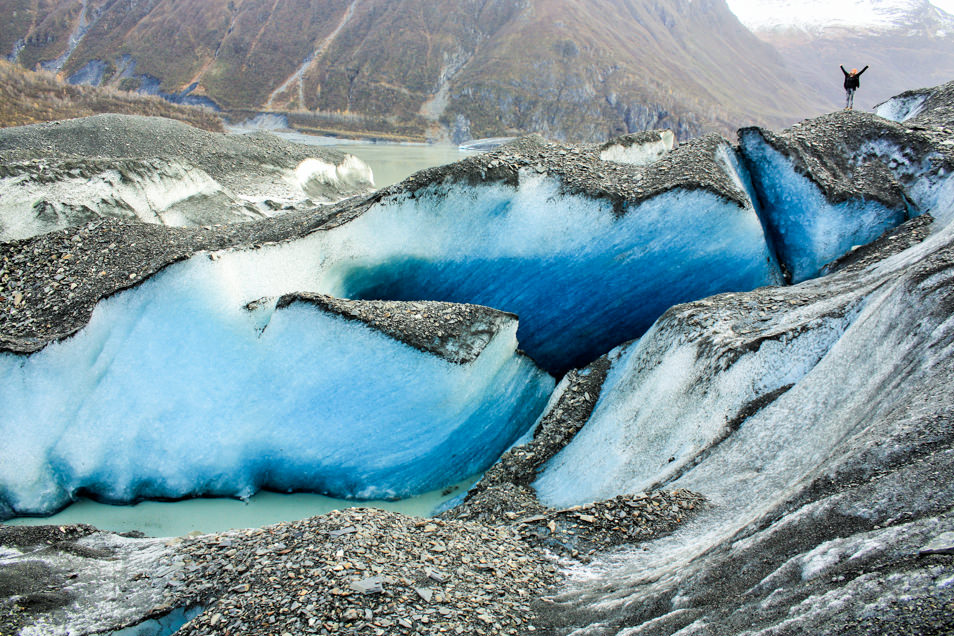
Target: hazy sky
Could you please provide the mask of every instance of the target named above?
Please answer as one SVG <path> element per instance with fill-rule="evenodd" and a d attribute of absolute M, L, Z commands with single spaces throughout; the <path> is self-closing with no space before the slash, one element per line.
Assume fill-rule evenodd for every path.
<path fill-rule="evenodd" d="M 730 8 L 746 26 L 757 30 L 778 28 L 787 25 L 813 30 L 835 26 L 865 28 L 891 27 L 897 24 L 899 16 L 916 7 L 922 0 L 727 0 Z M 930 0 L 934 5 L 949 13 L 954 14 L 954 0 Z"/>

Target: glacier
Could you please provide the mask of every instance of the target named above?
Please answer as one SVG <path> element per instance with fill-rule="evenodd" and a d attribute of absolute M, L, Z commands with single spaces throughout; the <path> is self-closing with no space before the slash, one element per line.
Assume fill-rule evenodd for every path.
<path fill-rule="evenodd" d="M 558 563 L 567 580 L 548 599 L 539 627 L 574 636 L 679 634 L 880 633 L 886 626 L 914 633 L 919 620 L 947 628 L 954 589 L 946 556 L 924 551 L 954 533 L 952 474 L 954 199 L 947 87 L 928 94 L 918 113 L 902 124 L 861 112 L 834 113 L 779 132 L 743 128 L 738 147 L 714 134 L 661 150 L 653 162 L 619 153 L 631 143 L 566 147 L 527 137 L 452 165 L 423 171 L 391 187 L 320 209 L 218 228 L 168 228 L 108 219 L 0 246 L 0 515 L 46 512 L 84 494 L 115 502 L 208 495 L 244 496 L 257 489 L 325 491 L 352 497 L 400 497 L 481 470 L 509 451 L 471 492 L 485 494 L 500 524 L 491 533 L 526 533 L 525 509 L 570 515 L 581 524 L 604 522 L 588 512 L 627 514 L 626 504 L 602 507 L 609 498 L 658 489 L 693 493 L 706 501 L 667 535 L 568 557 Z M 222 608 L 246 591 L 241 572 L 231 572 L 208 594 Z M 108 623 L 95 609 L 70 606 L 73 618 L 87 634 Z M 543 522 L 533 530 L 543 546 L 559 537 Z M 160 585 L 118 574 L 130 590 Z M 157 614 L 151 597 L 134 611 L 139 618 Z M 1 547 L 0 566 L 27 558 Z M 273 532 L 263 529 L 255 545 L 268 552 Z M 163 560 L 180 553 L 172 542 L 161 550 Z M 316 163 L 303 176 L 331 174 Z"/>
<path fill-rule="evenodd" d="M 504 307 L 521 317 L 520 346 L 543 367 L 557 374 L 590 361 L 620 341 L 641 333 L 671 304 L 728 289 L 744 289 L 780 282 L 779 272 L 763 239 L 761 227 L 754 211 L 702 191 L 676 190 L 628 207 L 620 219 L 610 205 L 560 193 L 560 182 L 532 173 L 522 173 L 520 187 L 494 186 L 475 188 L 454 185 L 423 189 L 379 203 L 329 238 L 340 247 L 327 251 L 348 256 L 325 266 L 322 277 L 330 294 L 347 298 L 429 299 Z"/>
<path fill-rule="evenodd" d="M 768 164 L 775 167 L 780 190 L 798 183 L 790 157 L 774 154 L 743 131 L 741 158 L 728 142 L 715 134 L 682 144 L 648 165 L 600 160 L 607 147 L 592 146 L 568 161 L 566 149 L 529 137 L 447 167 L 428 170 L 370 196 L 333 206 L 305 228 L 294 214 L 278 225 L 250 225 L 224 243 L 206 231 L 165 236 L 158 227 L 128 245 L 109 243 L 110 261 L 92 288 L 55 302 L 91 308 L 87 321 L 80 310 L 49 339 L 15 340 L 0 357 L 4 381 L 2 431 L 35 431 L 3 451 L 11 461 L 0 477 L 4 515 L 49 513 L 81 494 L 112 502 L 205 495 L 247 496 L 260 489 L 313 491 L 351 499 L 398 498 L 440 487 L 481 470 L 528 429 L 546 403 L 553 380 L 534 366 L 559 376 L 644 333 L 671 306 L 716 294 L 782 284 L 784 266 L 801 278 L 807 271 L 792 254 L 809 250 L 804 241 L 776 254 L 765 209 Z M 318 296 L 368 303 L 429 301 L 495 307 L 516 315 L 476 359 L 454 364 L 392 342 L 408 334 L 375 324 L 376 339 L 366 340 L 366 325 L 341 324 L 342 307 Z M 671 409 L 697 402 L 694 416 L 678 420 L 692 444 L 678 448 L 659 442 L 675 473 L 694 457 L 691 448 L 713 446 L 725 435 L 724 426 L 706 418 L 712 400 L 689 391 L 707 376 L 668 370 L 638 378 L 646 394 L 669 393 Z M 822 220 L 827 199 L 819 193 L 809 216 L 776 206 L 771 214 L 834 228 L 849 242 L 866 240 L 855 219 Z M 84 255 L 62 263 L 60 279 L 92 258 L 122 225 L 106 224 L 67 249 Z M 882 224 L 883 205 L 859 202 L 865 233 L 900 223 L 907 214 Z M 301 184 L 332 177 L 332 164 L 314 161 L 298 171 Z M 794 381 L 792 372 L 779 370 L 762 360 L 763 382 L 774 390 Z M 629 469 L 632 488 L 650 487 L 651 464 Z M 811 273 L 848 249 L 843 245 L 812 255 Z M 908 164 L 894 172 L 915 183 L 929 166 Z M 334 179 L 362 181 L 361 166 L 346 167 Z M 202 452 L 189 452 L 205 438 L 225 440 L 230 429 L 234 436 Z M 937 201 L 936 191 L 919 192 L 913 183 L 908 200 Z M 730 384 L 735 409 L 742 409 L 746 397 Z M 135 273 L 111 277 L 118 263 L 128 263 Z M 613 407 L 626 413 L 643 398 Z M 667 136 L 656 133 L 649 142 L 666 145 Z M 829 337 L 817 328 L 807 340 Z"/>
<path fill-rule="evenodd" d="M 363 194 L 373 190 L 373 174 L 366 164 L 352 155 L 329 149 L 290 143 L 267 133 L 228 135 L 200 130 L 183 123 L 159 118 L 122 115 L 100 115 L 68 121 L 0 129 L 0 241 L 22 239 L 109 216 L 175 226 L 198 226 L 255 220 Z"/>
<path fill-rule="evenodd" d="M 655 541 L 647 551 L 630 549 L 580 570 L 561 598 L 568 606 L 587 613 L 584 624 L 612 616 L 599 632 L 582 627 L 570 633 L 738 633 L 712 593 L 741 596 L 732 606 L 743 622 L 764 626 L 769 634 L 777 624 L 808 634 L 833 623 L 847 604 L 880 603 L 883 610 L 907 592 L 922 597 L 937 594 L 917 568 L 898 567 L 897 581 L 885 588 L 885 563 L 909 553 L 949 525 L 950 485 L 936 476 L 950 470 L 950 386 L 953 324 L 950 310 L 952 226 L 947 226 L 919 244 L 899 252 L 905 232 L 886 235 L 879 243 L 888 258 L 861 263 L 802 285 L 718 296 L 673 308 L 642 339 L 616 350 L 597 405 L 579 435 L 545 466 L 534 485 L 543 503 L 563 507 L 650 488 L 686 488 L 706 495 L 711 508 L 674 535 Z"/>

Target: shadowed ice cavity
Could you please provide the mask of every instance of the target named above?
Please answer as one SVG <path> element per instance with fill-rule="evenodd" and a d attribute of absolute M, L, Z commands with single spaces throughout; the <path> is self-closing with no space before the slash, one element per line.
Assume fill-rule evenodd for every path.
<path fill-rule="evenodd" d="M 376 299 L 426 299 L 473 303 L 499 308 L 520 315 L 519 346 L 545 369 L 557 374 L 586 364 L 620 343 L 640 335 L 671 305 L 730 290 L 744 290 L 782 282 L 779 269 L 767 246 L 758 217 L 751 206 L 742 207 L 706 190 L 671 190 L 644 201 L 626 205 L 622 216 L 615 215 L 611 202 L 561 193 L 558 180 L 521 172 L 519 189 L 500 184 L 477 187 L 445 184 L 386 199 L 355 220 L 329 234 L 327 241 L 329 258 L 323 264 L 321 276 L 326 293 L 342 297 Z"/>
<path fill-rule="evenodd" d="M 439 487 L 482 470 L 527 429 L 545 403 L 554 382 L 524 357 L 516 354 L 516 319 L 504 315 L 490 340 L 473 362 L 458 364 L 411 347 L 359 323 L 299 302 L 282 309 L 245 310 L 242 303 L 282 275 L 282 263 L 250 280 L 233 279 L 234 266 L 200 256 L 167 269 L 141 285 L 99 303 L 87 328 L 28 357 L 0 353 L 0 436 L 6 441 L 0 451 L 0 496 L 18 513 L 48 513 L 64 506 L 77 491 L 112 502 L 203 495 L 247 496 L 260 488 L 309 491 L 349 498 L 401 498 Z M 234 255 L 253 268 L 263 255 L 249 252 Z"/>

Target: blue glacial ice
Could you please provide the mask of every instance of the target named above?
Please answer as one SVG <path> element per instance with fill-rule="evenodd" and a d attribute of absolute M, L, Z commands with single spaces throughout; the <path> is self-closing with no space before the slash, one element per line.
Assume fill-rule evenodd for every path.
<path fill-rule="evenodd" d="M 557 179 L 524 171 L 519 186 L 447 184 L 387 196 L 351 222 L 282 244 L 196 256 L 98 304 L 89 325 L 73 337 L 25 357 L 0 353 L 0 433 L 9 440 L 0 463 L 0 500 L 20 514 L 50 513 L 78 494 L 113 502 L 205 495 L 247 496 L 259 489 L 302 490 L 359 499 L 404 497 L 455 482 L 486 467 L 532 423 L 546 402 L 554 381 L 516 351 L 517 344 L 547 370 L 560 371 L 586 363 L 645 330 L 671 305 L 720 292 L 780 283 L 781 277 L 753 207 L 729 201 L 706 190 L 673 190 L 615 212 L 611 202 L 563 192 Z M 305 291 L 355 299 L 440 300 L 480 304 L 518 313 L 521 327 L 512 319 L 472 364 L 456 365 L 398 343 L 381 333 L 299 303 L 275 311 L 274 300 L 251 312 L 243 308 L 254 300 Z"/>
<path fill-rule="evenodd" d="M 574 439 L 547 464 L 534 484 L 541 500 L 549 506 L 566 507 L 656 487 L 687 488 L 705 494 L 719 509 L 718 514 L 740 519 L 728 532 L 742 527 L 790 494 L 788 487 L 798 482 L 896 403 L 911 386 L 930 386 L 934 363 L 949 350 L 954 323 L 947 312 L 937 310 L 952 278 L 949 269 L 935 273 L 929 282 L 912 282 L 896 274 L 919 263 L 943 240 L 951 242 L 951 229 L 945 235 L 885 261 L 874 273 L 862 278 L 842 278 L 777 290 L 778 297 L 753 299 L 752 308 L 714 298 L 682 306 L 658 322 L 642 339 L 613 351 L 613 364 L 591 417 Z M 773 392 L 778 396 L 753 413 L 743 407 Z M 777 308 L 758 313 L 767 303 L 775 303 Z"/>
<path fill-rule="evenodd" d="M 519 189 L 503 185 L 439 185 L 386 199 L 327 237 L 320 287 L 327 294 L 350 298 L 411 300 L 424 299 L 472 303 L 499 308 L 520 315 L 519 345 L 544 368 L 557 374 L 586 364 L 620 343 L 641 335 L 669 306 L 724 291 L 745 290 L 781 282 L 780 271 L 766 243 L 760 221 L 753 208 L 728 201 L 708 191 L 676 189 L 625 207 L 623 215 L 615 215 L 611 202 L 563 193 L 558 179 L 521 172 Z"/>
<path fill-rule="evenodd" d="M 756 132 L 745 130 L 740 135 L 740 144 L 760 199 L 760 211 L 770 240 L 780 261 L 787 266 L 794 284 L 818 276 L 823 267 L 857 246 L 871 242 L 887 230 L 895 227 L 910 217 L 910 212 L 906 207 L 892 208 L 876 201 L 854 198 L 838 203 L 830 202 L 815 183 L 796 171 L 792 161 L 770 145 Z"/>
<path fill-rule="evenodd" d="M 509 316 L 474 361 L 461 365 L 413 348 L 364 325 L 298 302 L 276 311 L 273 305 L 249 312 L 239 300 L 269 285 L 269 271 L 255 281 L 234 279 L 227 264 L 199 255 L 99 304 L 88 326 L 71 339 L 52 344 L 28 357 L 0 353 L 0 435 L 5 440 L 0 459 L 0 499 L 20 514 L 49 513 L 68 503 L 77 492 L 113 502 L 204 495 L 248 496 L 262 487 L 279 491 L 304 490 L 351 498 L 400 498 L 452 483 L 485 468 L 535 420 L 554 383 L 524 356 L 515 354 L 517 322 Z M 255 259 L 262 255 L 251 252 L 233 256 Z"/>

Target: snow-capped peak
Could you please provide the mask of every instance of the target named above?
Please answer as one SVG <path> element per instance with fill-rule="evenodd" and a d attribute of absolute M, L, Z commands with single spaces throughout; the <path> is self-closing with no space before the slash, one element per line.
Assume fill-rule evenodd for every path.
<path fill-rule="evenodd" d="M 755 32 L 762 32 L 795 29 L 815 33 L 831 29 L 863 31 L 890 31 L 909 28 L 914 24 L 932 17 L 949 31 L 954 25 L 954 18 L 938 6 L 946 6 L 946 0 L 938 0 L 933 3 L 927 0 L 840 0 L 836 2 L 829 0 L 728 0 L 729 7 L 746 27 Z"/>

